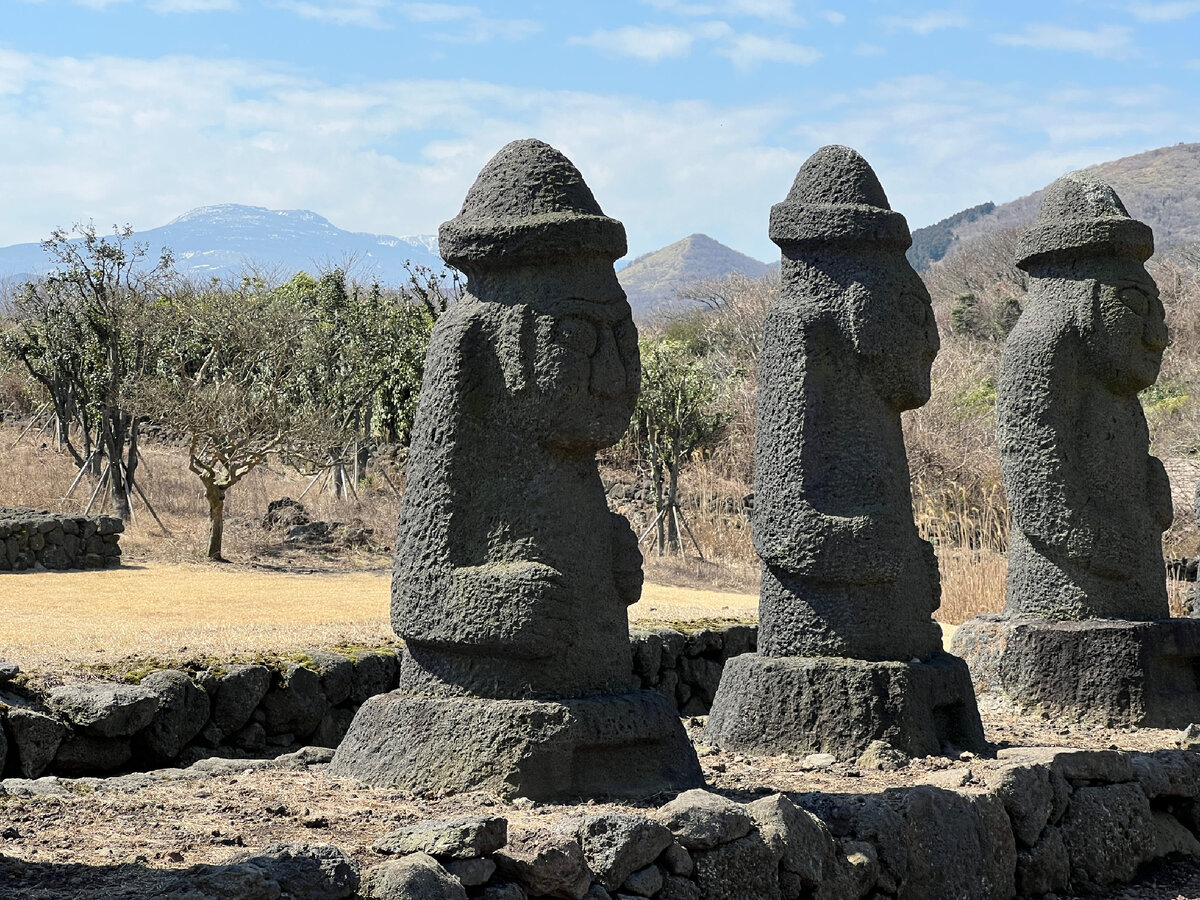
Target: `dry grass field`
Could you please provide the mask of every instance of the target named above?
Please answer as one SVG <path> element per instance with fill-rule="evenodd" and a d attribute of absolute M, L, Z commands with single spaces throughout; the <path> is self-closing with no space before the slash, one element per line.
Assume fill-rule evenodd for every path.
<path fill-rule="evenodd" d="M 43 672 L 60 667 L 120 667 L 142 659 L 180 662 L 213 659 L 221 661 L 293 652 L 314 646 L 379 646 L 396 640 L 388 624 L 389 576 L 381 572 L 286 574 L 243 567 L 149 562 L 137 562 L 119 569 L 96 572 L 53 572 L 10 575 L 0 578 L 0 655 L 28 670 Z M 647 584 L 642 601 L 631 609 L 631 621 L 650 623 L 700 622 L 755 619 L 757 596 Z"/>

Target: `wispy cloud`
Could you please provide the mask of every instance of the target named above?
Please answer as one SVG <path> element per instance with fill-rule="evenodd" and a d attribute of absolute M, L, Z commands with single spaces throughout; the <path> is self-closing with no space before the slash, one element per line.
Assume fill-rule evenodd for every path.
<path fill-rule="evenodd" d="M 421 23 L 444 23 L 455 29 L 435 35 L 444 40 L 468 43 L 480 43 L 493 39 L 520 40 L 530 36 L 541 30 L 541 26 L 532 20 L 518 19 L 498 19 L 487 16 L 479 7 L 445 3 L 412 2 L 399 4 L 398 11 L 409 21 Z"/>
<path fill-rule="evenodd" d="M 886 52 L 883 48 L 877 45 L 863 42 L 856 45 L 853 51 L 855 55 L 865 57 L 883 56 Z"/>
<path fill-rule="evenodd" d="M 969 20 L 964 14 L 954 11 L 932 11 L 914 16 L 886 16 L 883 21 L 888 27 L 908 30 L 920 35 L 927 35 L 938 30 L 967 27 Z"/>
<path fill-rule="evenodd" d="M 1152 23 L 1160 23 L 1178 21 L 1185 19 L 1200 12 L 1200 3 L 1193 0 L 1187 2 L 1135 3 L 1129 7 L 1129 12 L 1140 21 Z"/>
<path fill-rule="evenodd" d="M 226 11 L 238 8 L 238 0 L 148 0 L 147 4 L 149 8 L 157 12 L 166 13 L 191 13 L 221 11 Z"/>
<path fill-rule="evenodd" d="M 608 30 L 598 30 L 587 36 L 570 38 L 569 43 L 589 46 L 612 55 L 631 57 L 648 62 L 658 62 L 664 59 L 688 56 L 697 35 L 693 30 L 669 26 L 650 25 L 646 26 L 630 26 Z"/>
<path fill-rule="evenodd" d="M 342 227 L 391 234 L 428 233 L 456 212 L 480 167 L 504 142 L 533 135 L 558 147 L 578 165 L 607 213 L 625 221 L 634 253 L 651 250 L 698 230 L 763 259 L 776 254 L 765 235 L 764 211 L 784 196 L 803 159 L 821 144 L 842 143 L 858 148 L 876 168 L 894 205 L 916 228 L 985 199 L 1000 202 L 1037 189 L 1068 170 L 1180 140 L 1200 140 L 1195 108 L 1174 91 L 1138 82 L 1115 88 L 979 82 L 927 76 L 891 79 L 859 89 L 802 84 L 786 102 L 719 103 L 518 87 L 458 79 L 328 81 L 296 74 L 293 66 L 190 58 L 53 57 L 0 50 L 0 133 L 22 135 L 0 158 L 7 214 L 0 218 L 0 245 L 35 240 L 54 227 L 92 218 L 100 225 L 127 221 L 142 229 L 162 224 L 191 207 L 222 202 L 317 210 Z"/>
<path fill-rule="evenodd" d="M 782 37 L 772 37 L 736 32 L 729 24 L 722 21 L 707 21 L 687 27 L 652 25 L 596 31 L 585 37 L 570 38 L 568 43 L 587 45 L 612 55 L 631 57 L 653 63 L 689 55 L 696 43 L 702 41 L 713 45 L 715 53 L 729 59 L 739 70 L 749 71 L 765 63 L 809 65 L 821 58 L 821 52 L 816 48 L 799 44 Z"/>
<path fill-rule="evenodd" d="M 826 10 L 820 13 L 821 18 L 834 25 L 843 25 L 847 19 L 846 15 L 840 12 L 833 10 Z"/>
<path fill-rule="evenodd" d="M 798 28 L 804 24 L 804 19 L 795 10 L 794 0 L 722 0 L 718 2 L 698 3 L 685 0 L 643 0 L 649 5 L 660 10 L 691 17 L 752 17 Z"/>
<path fill-rule="evenodd" d="M 738 69 L 747 70 L 769 62 L 803 65 L 810 65 L 821 58 L 821 52 L 815 48 L 796 44 L 783 38 L 768 38 L 756 35 L 744 34 L 733 36 L 730 42 L 716 51 L 721 55 L 728 57 Z"/>
<path fill-rule="evenodd" d="M 998 44 L 1048 50 L 1086 53 L 1099 58 L 1119 57 L 1126 54 L 1131 46 L 1131 29 L 1115 26 L 1103 26 L 1095 30 L 1075 29 L 1049 24 L 1029 24 L 1021 34 L 997 34 L 991 39 Z"/>
<path fill-rule="evenodd" d="M 303 18 L 338 25 L 381 29 L 389 27 L 380 13 L 389 6 L 388 0 L 276 0 L 276 5 L 280 8 L 290 11 Z"/>

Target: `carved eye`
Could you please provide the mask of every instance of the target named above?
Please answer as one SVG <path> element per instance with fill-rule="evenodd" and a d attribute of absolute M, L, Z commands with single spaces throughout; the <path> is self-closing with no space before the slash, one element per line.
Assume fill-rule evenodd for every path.
<path fill-rule="evenodd" d="M 1135 287 L 1127 287 L 1120 290 L 1119 296 L 1123 304 L 1138 315 L 1143 316 L 1147 315 L 1149 311 L 1149 297 L 1146 292 L 1139 288 Z"/>
<path fill-rule="evenodd" d="M 595 352 L 598 341 L 598 335 L 595 327 L 589 322 L 583 319 L 575 317 L 566 317 L 558 322 L 556 340 L 560 345 L 576 351 L 586 356 L 590 356 Z"/>
<path fill-rule="evenodd" d="M 912 293 L 905 292 L 901 294 L 900 301 L 901 311 L 913 324 L 924 325 L 931 310 L 929 305 L 920 297 Z"/>

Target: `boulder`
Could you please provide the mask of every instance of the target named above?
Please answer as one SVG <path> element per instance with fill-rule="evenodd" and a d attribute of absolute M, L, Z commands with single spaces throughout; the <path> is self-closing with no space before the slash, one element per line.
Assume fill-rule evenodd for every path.
<path fill-rule="evenodd" d="M 359 885 L 360 879 L 353 861 L 338 848 L 328 844 L 277 843 L 269 845 L 258 851 L 240 853 L 227 860 L 231 864 L 246 864 L 259 868 L 278 883 L 283 895 L 298 900 L 344 900 L 353 896 Z"/>
<path fill-rule="evenodd" d="M 751 818 L 741 806 L 720 796 L 701 789 L 693 789 L 682 793 L 654 813 L 653 817 L 668 828 L 683 847 L 689 850 L 706 850 L 742 837 L 751 830 Z"/>
<path fill-rule="evenodd" d="M 217 682 L 216 692 L 212 706 L 211 723 L 217 730 L 218 740 L 239 730 L 248 722 L 270 687 L 271 671 L 264 665 L 234 665 Z"/>
<path fill-rule="evenodd" d="M 42 774 L 53 759 L 68 731 L 67 726 L 55 717 L 33 709 L 22 707 L 11 707 L 7 713 L 7 728 L 12 737 L 10 752 L 15 754 L 18 769 L 25 778 L 36 778 Z"/>
<path fill-rule="evenodd" d="M 661 853 L 673 844 L 672 832 L 662 824 L 644 816 L 616 813 L 587 816 L 576 833 L 586 861 L 600 884 L 610 891 L 618 889 L 630 874 L 653 863 Z"/>
<path fill-rule="evenodd" d="M 746 811 L 773 854 L 778 856 L 782 868 L 799 876 L 805 888 L 811 891 L 835 874 L 838 862 L 837 845 L 825 824 L 811 813 L 798 807 L 781 794 L 775 794 L 747 804 Z"/>
<path fill-rule="evenodd" d="M 261 704 L 265 715 L 264 727 L 269 737 L 290 734 L 300 737 L 305 737 L 313 733 L 320 724 L 328 707 L 328 702 L 322 689 L 320 676 L 312 670 L 297 664 L 292 664 L 285 669 L 278 683 L 268 691 Z"/>
<path fill-rule="evenodd" d="M 373 846 L 377 852 L 401 855 L 420 852 L 445 860 L 463 860 L 490 855 L 507 844 L 507 820 L 501 817 L 472 817 L 452 820 L 424 820 L 391 832 L 379 839 Z"/>
<path fill-rule="evenodd" d="M 505 848 L 496 851 L 493 858 L 501 872 L 521 884 L 531 896 L 545 895 L 573 900 L 581 900 L 587 893 L 592 881 L 592 873 L 588 868 L 579 842 L 570 837 L 543 829 L 534 829 L 511 839 Z"/>
<path fill-rule="evenodd" d="M 462 884 L 429 855 L 418 852 L 396 859 L 389 860 L 380 865 L 367 870 L 363 875 L 360 893 L 362 897 L 374 900 L 466 900 L 467 894 Z"/>
<path fill-rule="evenodd" d="M 1076 787 L 1061 825 L 1062 835 L 1071 867 L 1071 888 L 1077 892 L 1097 891 L 1112 883 L 1132 880 L 1139 866 L 1153 856 L 1157 840 L 1149 800 L 1136 783 Z"/>
<path fill-rule="evenodd" d="M 395 686 L 398 669 L 398 661 L 395 653 L 388 651 L 376 651 L 357 655 L 351 677 L 351 688 L 350 701 L 356 705 L 360 705 L 373 696 L 387 692 Z"/>
<path fill-rule="evenodd" d="M 695 853 L 695 879 L 704 900 L 781 900 L 778 873 L 778 856 L 756 831 L 710 850 L 702 850 Z"/>
<path fill-rule="evenodd" d="M 621 893 L 649 898 L 654 896 L 660 891 L 664 884 L 664 873 L 658 866 L 652 864 L 630 873 L 624 880 L 621 886 Z"/>
<path fill-rule="evenodd" d="M 158 696 L 159 706 L 148 726 L 139 734 L 139 741 L 152 756 L 164 760 L 175 759 L 186 745 L 200 733 L 210 716 L 210 700 L 205 691 L 195 685 L 186 673 L 175 670 L 166 670 L 149 674 L 140 684 Z"/>
<path fill-rule="evenodd" d="M 65 718 L 77 729 L 83 729 L 95 737 L 108 738 L 127 737 L 139 731 L 150 723 L 158 707 L 159 699 L 150 689 L 136 685 L 109 683 L 76 683 L 52 688 L 47 697 L 49 707 Z"/>
<path fill-rule="evenodd" d="M 352 660 L 341 654 L 331 651 L 319 649 L 311 649 L 305 652 L 311 661 L 309 665 L 319 676 L 321 688 L 331 706 L 335 706 L 350 698 L 354 671 L 354 664 Z"/>

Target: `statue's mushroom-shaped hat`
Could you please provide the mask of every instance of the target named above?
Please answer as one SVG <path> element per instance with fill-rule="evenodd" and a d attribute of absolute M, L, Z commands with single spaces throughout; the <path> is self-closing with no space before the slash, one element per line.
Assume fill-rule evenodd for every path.
<path fill-rule="evenodd" d="M 1057 180 L 1046 189 L 1037 219 L 1021 237 L 1018 244 L 1016 265 L 1026 271 L 1045 263 L 1099 255 L 1131 258 L 1143 262 L 1153 254 L 1153 234 L 1149 226 L 1130 217 L 1115 190 L 1109 185 L 1085 173 L 1072 173 Z"/>
<path fill-rule="evenodd" d="M 542 262 L 566 256 L 594 255 L 615 260 L 624 255 L 627 248 L 624 227 L 619 221 L 605 216 L 577 168 L 562 153 L 545 143 L 534 139 L 524 139 L 507 144 L 485 165 L 467 194 L 459 214 L 439 227 L 439 249 L 444 260 L 470 275 L 472 269 Z"/>
<path fill-rule="evenodd" d="M 852 245 L 858 243 L 907 249 L 911 244 L 911 235 L 903 215 L 891 210 L 887 197 L 874 171 L 858 152 L 846 146 L 830 145 L 818 150 L 802 165 L 785 200 L 771 207 L 769 234 L 772 241 L 785 250 L 832 243 Z"/>

